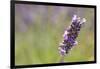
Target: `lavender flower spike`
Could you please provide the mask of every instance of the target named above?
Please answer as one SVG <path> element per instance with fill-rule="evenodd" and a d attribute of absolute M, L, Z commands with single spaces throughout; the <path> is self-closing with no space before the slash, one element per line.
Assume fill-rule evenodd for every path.
<path fill-rule="evenodd" d="M 78 41 L 77 43 L 76 38 L 77 38 L 81 28 L 82 24 L 83 24 L 87 21 L 86 20 L 85 18 L 82 19 L 76 15 L 74 15 L 72 19 L 71 26 L 70 24 L 69 28 L 67 28 L 64 32 L 63 36 L 63 40 L 59 45 L 59 52 L 61 56 L 66 56 L 64 55 L 68 54 L 69 50 L 71 50 L 73 46 L 77 45 Z"/>

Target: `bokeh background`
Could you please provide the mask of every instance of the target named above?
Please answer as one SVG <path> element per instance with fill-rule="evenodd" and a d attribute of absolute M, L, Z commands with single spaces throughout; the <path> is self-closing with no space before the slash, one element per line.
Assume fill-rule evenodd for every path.
<path fill-rule="evenodd" d="M 59 63 L 60 59 L 61 58 L 59 53 L 58 50 L 59 43 L 61 42 L 63 38 L 62 36 L 64 32 L 65 29 L 71 24 L 71 20 L 73 15 L 76 14 L 82 18 L 86 18 L 87 21 L 86 22 L 83 26 L 77 39 L 78 43 L 78 45 L 73 47 L 71 51 L 66 55 L 64 60 L 66 63 L 73 62 L 91 61 L 95 60 L 94 59 L 94 9 L 92 8 L 73 7 L 56 6 L 52 6 L 48 5 L 49 6 L 41 5 L 36 5 L 30 4 L 32 5 L 26 4 L 16 4 L 15 7 L 15 64 L 18 65 L 27 65 L 42 64 Z"/>

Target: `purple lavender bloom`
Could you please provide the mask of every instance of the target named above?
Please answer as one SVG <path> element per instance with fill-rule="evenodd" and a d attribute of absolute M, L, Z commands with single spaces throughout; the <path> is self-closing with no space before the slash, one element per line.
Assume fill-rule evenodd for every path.
<path fill-rule="evenodd" d="M 65 56 L 73 46 L 77 45 L 78 41 L 77 43 L 76 39 L 77 38 L 81 28 L 81 25 L 86 22 L 85 18 L 84 17 L 81 21 L 80 17 L 79 17 L 76 15 L 74 15 L 72 19 L 71 25 L 65 30 L 63 36 L 63 40 L 59 45 L 59 51 L 61 55 L 61 56 Z"/>

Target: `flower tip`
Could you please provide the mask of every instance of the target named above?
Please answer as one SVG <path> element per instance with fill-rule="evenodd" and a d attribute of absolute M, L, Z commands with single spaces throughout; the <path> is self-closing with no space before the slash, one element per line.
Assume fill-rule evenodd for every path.
<path fill-rule="evenodd" d="M 87 19 L 83 18 L 80 24 L 83 24 L 87 21 L 85 20 Z"/>
<path fill-rule="evenodd" d="M 77 19 L 77 15 L 73 15 L 72 21 L 76 20 Z"/>
<path fill-rule="evenodd" d="M 86 21 L 86 19 L 84 17 L 83 20 L 84 24 Z"/>

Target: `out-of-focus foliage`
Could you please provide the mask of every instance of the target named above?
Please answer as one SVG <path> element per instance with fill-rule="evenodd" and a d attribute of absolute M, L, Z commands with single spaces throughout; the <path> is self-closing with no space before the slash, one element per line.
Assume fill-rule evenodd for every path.
<path fill-rule="evenodd" d="M 20 4 L 16 4 L 15 7 L 15 64 L 18 65 L 38 64 L 58 63 L 59 63 L 60 57 L 60 53 L 59 55 L 58 48 L 59 42 L 63 41 L 62 40 L 62 35 L 65 29 L 70 25 L 71 19 L 74 14 L 77 14 L 78 16 L 86 18 L 87 21 L 83 26 L 79 35 L 77 39 L 78 43 L 78 45 L 72 48 L 72 49 L 69 53 L 65 58 L 65 62 L 74 62 L 89 61 L 93 61 L 94 59 L 94 9 L 92 8 L 86 8 L 68 7 L 52 6 L 34 5 Z"/>

